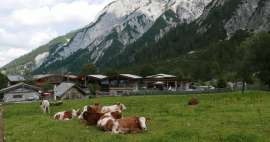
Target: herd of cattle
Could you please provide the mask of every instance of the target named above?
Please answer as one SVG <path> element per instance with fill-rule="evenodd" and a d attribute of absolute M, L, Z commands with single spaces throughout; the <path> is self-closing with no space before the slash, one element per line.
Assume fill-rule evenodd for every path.
<path fill-rule="evenodd" d="M 82 111 L 73 109 L 72 111 L 68 111 L 58 112 L 52 117 L 56 120 L 64 120 L 62 121 L 70 120 L 73 118 L 77 118 L 79 119 L 84 123 L 88 125 L 95 125 L 101 129 L 102 130 L 108 132 L 112 132 L 113 134 L 117 134 L 138 133 L 143 132 L 147 130 L 147 123 L 148 123 L 150 119 L 145 117 L 139 117 L 135 116 L 131 117 L 122 117 L 122 112 L 127 109 L 126 108 L 124 104 L 118 103 L 114 105 L 108 106 L 103 106 L 97 103 L 92 105 L 86 106 L 84 106 Z M 47 100 L 43 100 L 41 103 L 41 107 L 43 112 L 46 113 L 50 113 L 50 102 Z"/>

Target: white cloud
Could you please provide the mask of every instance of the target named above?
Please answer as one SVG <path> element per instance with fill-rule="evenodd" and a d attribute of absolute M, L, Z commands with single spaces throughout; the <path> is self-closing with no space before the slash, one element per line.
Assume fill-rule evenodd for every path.
<path fill-rule="evenodd" d="M 0 1 L 0 67 L 5 64 L 14 59 L 34 49 L 41 45 L 46 43 L 50 40 L 55 37 L 66 33 L 72 30 L 80 28 L 88 24 L 95 18 L 97 13 L 107 4 L 113 0 L 110 0 L 43 0 L 5 0 L 7 1 Z M 8 55 L 4 53 L 8 51 Z"/>
<path fill-rule="evenodd" d="M 66 3 L 62 2 L 57 4 L 58 5 L 48 6 L 48 5 L 40 7 L 32 8 L 26 8 L 18 9 L 12 12 L 10 16 L 10 19 L 16 23 L 19 23 L 25 26 L 43 26 L 48 25 L 57 24 L 65 22 L 72 22 L 76 21 L 79 23 L 88 24 L 105 5 L 106 4 L 112 0 L 105 0 L 103 3 L 91 4 L 85 0 L 79 0 L 70 3 Z"/>
<path fill-rule="evenodd" d="M 6 47 L 5 48 L 1 48 L 0 51 L 0 66 L 2 66 L 15 59 L 16 58 L 25 54 L 30 51 L 27 50 L 22 48 Z"/>

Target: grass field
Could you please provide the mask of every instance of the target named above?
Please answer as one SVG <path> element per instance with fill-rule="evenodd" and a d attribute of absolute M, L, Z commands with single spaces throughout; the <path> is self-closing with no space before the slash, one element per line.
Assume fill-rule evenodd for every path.
<path fill-rule="evenodd" d="M 143 96 L 121 97 L 108 97 L 77 101 L 67 101 L 61 106 L 51 108 L 53 113 L 49 115 L 42 114 L 38 103 L 30 104 L 25 104 L 9 105 L 5 106 L 4 121 L 5 119 L 5 134 L 7 142 L 129 142 L 139 142 L 143 141 L 150 142 L 211 142 L 270 142 L 270 92 L 252 91 L 243 95 L 239 93 L 226 93 L 206 95 L 195 95 L 200 100 L 200 104 L 194 108 L 186 105 L 191 96 Z M 152 119 L 149 125 L 149 131 L 142 134 L 124 135 L 114 135 L 100 131 L 96 126 L 86 126 L 82 124 L 77 119 L 66 122 L 53 121 L 51 118 L 54 112 L 76 108 L 80 108 L 85 105 L 99 102 L 103 104 L 111 104 L 117 102 L 125 103 L 128 109 L 124 112 L 124 116 L 146 116 Z"/>

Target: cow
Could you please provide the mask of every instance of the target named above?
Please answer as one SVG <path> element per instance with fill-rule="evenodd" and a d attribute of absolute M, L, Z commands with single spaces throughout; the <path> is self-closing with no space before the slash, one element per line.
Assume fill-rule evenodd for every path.
<path fill-rule="evenodd" d="M 44 113 L 50 113 L 50 104 L 48 100 L 43 100 L 40 105 L 41 108 Z"/>
<path fill-rule="evenodd" d="M 112 133 L 115 134 L 119 134 L 136 133 L 140 133 L 147 130 L 147 123 L 150 119 L 149 118 L 141 117 L 128 117 L 126 118 L 116 119 L 113 124 L 112 129 Z"/>
<path fill-rule="evenodd" d="M 193 97 L 188 101 L 188 105 L 193 106 L 195 106 L 199 104 L 199 100 L 197 98 Z"/>
<path fill-rule="evenodd" d="M 125 105 L 121 103 L 117 103 L 117 104 L 109 106 L 102 106 L 101 109 L 100 113 L 101 111 L 101 113 L 116 112 L 117 111 L 121 113 L 123 110 L 126 110 L 126 106 Z"/>
<path fill-rule="evenodd" d="M 86 112 L 90 112 L 95 113 L 100 112 L 102 106 L 98 103 L 94 103 L 96 104 L 88 106 L 87 105 L 83 107 L 83 110 L 80 115 L 79 118 L 80 119 L 82 120 L 83 118 L 83 114 Z"/>
<path fill-rule="evenodd" d="M 116 119 L 118 119 L 122 118 L 122 114 L 120 112 L 116 111 L 117 112 L 109 112 L 105 114 L 98 120 L 97 125 L 99 128 L 105 131 L 112 131 L 112 128 L 114 123 Z"/>
<path fill-rule="evenodd" d="M 74 109 L 71 111 L 65 111 L 59 112 L 54 115 L 54 119 L 57 120 L 71 120 L 71 119 L 79 116 L 80 114 L 80 110 L 76 110 Z"/>
<path fill-rule="evenodd" d="M 93 112 L 85 111 L 87 112 L 83 112 L 81 120 L 83 121 L 88 125 L 96 125 L 98 121 L 104 114 L 104 113 Z"/>

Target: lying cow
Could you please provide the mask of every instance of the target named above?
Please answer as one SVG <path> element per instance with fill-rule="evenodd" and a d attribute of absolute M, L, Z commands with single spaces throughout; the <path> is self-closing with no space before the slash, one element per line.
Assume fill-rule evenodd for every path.
<path fill-rule="evenodd" d="M 116 119 L 120 119 L 122 118 L 122 114 L 120 112 L 116 111 L 117 112 L 110 112 L 105 114 L 98 120 L 97 125 L 100 128 L 105 131 L 112 131 L 112 128 L 114 124 Z"/>
<path fill-rule="evenodd" d="M 97 110 L 96 106 L 85 106 L 83 111 L 79 117 L 79 119 L 80 119 L 86 123 L 88 125 L 96 125 L 98 121 L 104 114 L 105 113 L 101 113 Z"/>
<path fill-rule="evenodd" d="M 83 119 L 83 114 L 86 112 L 90 112 L 95 113 L 100 112 L 102 106 L 100 104 L 96 103 L 96 104 L 88 106 L 84 106 L 83 109 L 83 110 L 80 115 L 79 118 L 79 119 Z"/>
<path fill-rule="evenodd" d="M 41 108 L 44 113 L 50 113 L 50 104 L 48 100 L 43 100 L 40 105 Z"/>
<path fill-rule="evenodd" d="M 120 112 L 110 112 L 105 114 L 99 119 L 98 123 L 97 121 L 97 126 L 103 130 L 106 131 L 112 131 L 112 133 L 119 134 L 119 133 L 123 134 L 130 133 L 139 133 L 144 131 L 147 130 L 146 122 L 150 120 L 144 117 L 133 117 L 121 118 L 122 116 Z"/>
<path fill-rule="evenodd" d="M 135 133 L 139 133 L 147 130 L 147 126 L 146 124 L 149 120 L 148 118 L 142 117 L 128 117 L 126 118 L 116 119 L 113 124 L 112 131 L 112 133 L 117 134 L 121 133 L 119 134 Z"/>
<path fill-rule="evenodd" d="M 57 120 L 71 120 L 71 119 L 79 116 L 80 114 L 80 110 L 74 110 L 74 109 L 71 111 L 67 111 L 59 112 L 54 115 L 54 119 Z"/>
<path fill-rule="evenodd" d="M 125 105 L 121 103 L 117 103 L 117 104 L 109 106 L 102 106 L 101 109 L 100 113 L 101 111 L 101 113 L 116 112 L 117 111 L 121 113 L 123 110 L 126 110 L 126 106 Z"/>

